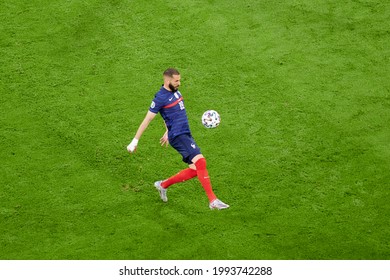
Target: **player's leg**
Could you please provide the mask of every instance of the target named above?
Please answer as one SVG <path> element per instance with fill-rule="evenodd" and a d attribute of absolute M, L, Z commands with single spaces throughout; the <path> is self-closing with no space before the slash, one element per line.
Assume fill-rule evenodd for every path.
<path fill-rule="evenodd" d="M 165 202 L 168 200 L 167 195 L 167 188 L 172 185 L 178 183 L 191 179 L 197 176 L 197 171 L 193 168 L 186 168 L 178 173 L 168 178 L 168 179 L 155 182 L 155 186 L 159 192 L 161 199 Z M 187 135 L 181 135 L 171 140 L 170 141 L 171 146 L 179 152 L 182 156 L 185 163 L 190 163 L 188 158 L 190 154 L 191 149 L 193 149 L 191 145 L 192 144 L 190 137 Z"/>
<path fill-rule="evenodd" d="M 196 168 L 198 178 L 202 186 L 205 191 L 210 202 L 209 206 L 211 210 L 212 209 L 222 209 L 229 208 L 229 205 L 228 205 L 217 198 L 218 197 L 214 194 L 209 175 L 207 168 L 207 165 L 206 160 L 202 154 L 197 154 L 192 160 Z"/>
<path fill-rule="evenodd" d="M 192 167 L 195 166 L 197 173 L 198 178 L 206 193 L 208 197 L 210 204 L 209 203 L 210 209 L 224 209 L 229 207 L 230 206 L 217 199 L 217 198 L 212 189 L 212 187 L 207 168 L 207 165 L 206 160 L 202 154 L 199 154 L 192 158 L 193 165 Z M 190 167 L 191 168 L 191 164 Z"/>
<path fill-rule="evenodd" d="M 178 183 L 191 179 L 197 176 L 197 171 L 191 168 L 188 168 L 181 171 L 165 180 L 155 182 L 155 186 L 159 192 L 160 196 L 160 198 L 165 202 L 169 201 L 168 200 L 167 195 L 167 188 L 172 185 Z"/>
<path fill-rule="evenodd" d="M 206 160 L 202 154 L 197 154 L 192 160 L 193 164 L 195 165 L 198 179 L 203 187 L 207 195 L 210 202 L 210 203 L 216 199 L 216 196 L 213 191 L 207 168 Z"/>
<path fill-rule="evenodd" d="M 163 201 L 167 201 L 166 193 L 167 189 L 170 185 L 188 180 L 193 178 L 197 176 L 206 193 L 210 202 L 210 208 L 213 209 L 215 208 L 220 209 L 228 208 L 230 206 L 217 199 L 217 198 L 212 189 L 211 182 L 209 177 L 205 158 L 201 153 L 200 148 L 196 144 L 193 138 L 189 135 L 181 135 L 171 140 L 170 142 L 171 146 L 177 150 L 183 157 L 183 161 L 189 164 L 189 168 L 183 170 L 171 177 L 166 180 L 156 182 L 155 185 L 159 192 L 160 196 Z"/>
<path fill-rule="evenodd" d="M 197 176 L 197 171 L 191 168 L 187 168 L 183 170 L 182 170 L 176 174 L 161 182 L 161 186 L 165 189 L 174 184 L 186 181 L 193 178 Z"/>

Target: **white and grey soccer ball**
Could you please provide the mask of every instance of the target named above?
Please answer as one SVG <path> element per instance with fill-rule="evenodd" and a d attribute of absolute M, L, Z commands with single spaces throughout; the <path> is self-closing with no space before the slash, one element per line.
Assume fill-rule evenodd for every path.
<path fill-rule="evenodd" d="M 216 128 L 220 123 L 221 122 L 221 118 L 218 112 L 214 110 L 208 110 L 202 114 L 202 124 L 207 128 Z"/>

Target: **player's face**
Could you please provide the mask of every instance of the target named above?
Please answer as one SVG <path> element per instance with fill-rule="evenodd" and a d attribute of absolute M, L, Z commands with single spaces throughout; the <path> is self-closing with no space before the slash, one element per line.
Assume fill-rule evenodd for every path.
<path fill-rule="evenodd" d="M 169 88 L 173 91 L 177 91 L 179 86 L 180 86 L 180 82 L 181 76 L 179 75 L 174 75 L 170 78 L 169 83 Z"/>

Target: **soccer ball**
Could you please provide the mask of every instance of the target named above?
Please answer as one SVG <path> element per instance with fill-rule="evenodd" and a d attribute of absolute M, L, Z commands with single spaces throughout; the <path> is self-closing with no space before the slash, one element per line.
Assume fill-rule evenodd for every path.
<path fill-rule="evenodd" d="M 207 128 L 216 128 L 220 123 L 221 119 L 219 113 L 214 110 L 208 110 L 202 114 L 202 124 Z"/>

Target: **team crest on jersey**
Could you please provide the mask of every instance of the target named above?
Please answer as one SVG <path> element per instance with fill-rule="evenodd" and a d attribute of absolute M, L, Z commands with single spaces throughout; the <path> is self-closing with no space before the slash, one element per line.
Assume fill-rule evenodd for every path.
<path fill-rule="evenodd" d="M 150 107 L 152 108 L 155 108 L 155 102 L 153 100 Z"/>
<path fill-rule="evenodd" d="M 180 99 L 179 98 L 178 92 L 180 95 L 180 92 L 178 91 L 174 93 L 174 97 L 175 95 L 176 99 Z"/>

